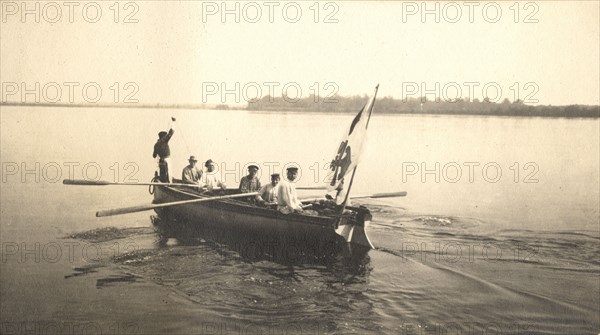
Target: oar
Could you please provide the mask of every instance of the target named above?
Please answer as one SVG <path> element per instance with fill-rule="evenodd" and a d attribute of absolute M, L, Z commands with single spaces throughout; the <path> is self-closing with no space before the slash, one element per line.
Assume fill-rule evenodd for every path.
<path fill-rule="evenodd" d="M 351 199 L 368 198 L 382 198 L 399 197 L 403 197 L 407 195 L 407 191 L 402 191 L 400 192 L 382 193 L 378 193 L 370 195 L 366 195 L 350 196 Z"/>
<path fill-rule="evenodd" d="M 196 185 L 192 184 L 176 183 L 144 183 L 122 182 L 112 182 L 100 180 L 99 181 L 91 180 L 69 179 L 63 180 L 63 184 L 68 185 L 91 186 L 105 186 L 110 185 L 133 186 L 147 186 L 151 185 L 160 186 L 179 186 L 197 188 L 202 188 L 205 186 Z M 317 186 L 315 187 L 297 187 L 296 190 L 324 190 L 328 188 L 322 186 Z"/>
<path fill-rule="evenodd" d="M 384 198 L 399 197 L 403 197 L 407 195 L 407 192 L 403 191 L 399 192 L 383 193 L 379 193 L 368 195 L 363 195 L 351 196 L 348 198 L 352 199 L 371 198 Z M 303 199 L 300 201 L 305 202 L 324 200 L 326 198 L 306 198 L 308 199 Z"/>
<path fill-rule="evenodd" d="M 186 204 L 203 202 L 224 199 L 236 198 L 243 197 L 254 196 L 258 194 L 258 192 L 253 192 L 249 193 L 246 193 L 212 197 L 208 198 L 204 198 L 164 203 L 157 204 L 143 205 L 121 208 L 103 210 L 96 212 L 96 216 L 100 217 L 118 215 L 138 212 L 173 206 Z"/>
<path fill-rule="evenodd" d="M 147 186 L 151 185 L 160 186 L 179 186 L 197 188 L 202 188 L 203 186 L 193 184 L 175 183 L 160 183 L 156 182 L 146 183 L 119 182 L 113 182 L 98 180 L 100 181 L 90 180 L 67 179 L 63 180 L 63 184 L 68 185 L 94 186 L 118 185 L 125 186 Z"/>

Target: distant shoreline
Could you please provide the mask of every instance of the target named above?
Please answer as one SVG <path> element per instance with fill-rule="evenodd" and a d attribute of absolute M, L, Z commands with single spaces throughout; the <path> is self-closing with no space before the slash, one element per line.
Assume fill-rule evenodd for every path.
<path fill-rule="evenodd" d="M 584 118 L 589 119 L 596 118 L 600 118 L 600 106 L 594 106 L 597 110 L 596 112 L 583 115 L 571 115 L 567 114 L 559 115 L 529 114 L 491 113 L 492 114 L 459 112 L 449 111 L 417 111 L 413 112 L 407 111 L 379 111 L 375 106 L 374 113 L 388 115 L 400 115 L 423 116 L 470 116 L 493 117 L 497 116 L 506 117 L 533 117 L 556 118 Z M 289 114 L 293 113 L 332 114 L 356 114 L 359 109 L 355 110 L 330 111 L 324 110 L 298 109 L 247 109 L 251 112 L 278 113 L 279 112 Z"/>
<path fill-rule="evenodd" d="M 376 98 L 375 111 L 380 114 L 429 115 L 466 115 L 489 116 L 539 117 L 586 118 L 600 118 L 600 106 L 580 105 L 576 104 L 563 106 L 529 105 L 520 100 L 511 103 L 507 98 L 500 103 L 493 102 L 488 99 L 482 100 L 457 99 L 453 101 L 429 101 L 426 97 L 402 99 L 395 99 L 391 97 Z M 332 113 L 349 112 L 356 112 L 362 108 L 367 100 L 368 96 L 356 96 L 348 97 L 336 96 L 329 98 L 324 98 L 317 96 L 299 99 L 277 98 L 266 96 L 257 101 L 248 104 L 248 110 L 297 112 L 298 111 L 307 113 L 322 112 Z"/>
<path fill-rule="evenodd" d="M 423 104 L 418 101 L 401 102 L 402 106 L 398 107 L 398 100 L 384 98 L 378 100 L 375 107 L 376 113 L 390 115 L 449 115 L 482 116 L 535 117 L 568 118 L 600 118 L 600 106 L 581 105 L 549 106 L 540 105 L 535 106 L 516 104 L 477 102 L 462 102 L 462 105 L 445 102 L 427 102 Z M 237 110 L 243 110 L 252 112 L 287 113 L 342 114 L 352 114 L 358 112 L 364 103 L 364 98 L 354 98 L 349 104 L 347 100 L 340 104 L 334 103 L 317 103 L 296 105 L 295 103 L 283 102 L 276 99 L 261 103 L 252 103 L 247 106 L 230 106 L 223 104 L 218 105 L 202 104 L 126 104 L 93 104 L 35 103 L 0 103 L 0 107 L 49 107 L 72 108 L 115 108 L 148 109 L 179 109 L 232 111 Z M 392 100 L 391 105 L 388 100 Z M 383 101 L 385 106 L 381 106 Z"/>

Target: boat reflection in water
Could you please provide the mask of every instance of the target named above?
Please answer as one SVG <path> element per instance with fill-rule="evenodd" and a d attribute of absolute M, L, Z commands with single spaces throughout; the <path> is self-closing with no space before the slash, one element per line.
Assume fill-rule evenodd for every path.
<path fill-rule="evenodd" d="M 180 219 L 160 213 L 151 217 L 158 236 L 156 250 L 138 256 L 142 259 L 136 266 L 138 271 L 176 288 L 198 304 L 198 308 L 217 309 L 232 319 L 226 325 L 238 325 L 243 329 L 258 329 L 262 331 L 230 333 L 298 334 L 347 333 L 359 328 L 376 329 L 377 316 L 369 289 L 370 275 L 372 271 L 371 259 L 366 249 L 349 248 L 348 242 L 323 244 L 288 239 L 268 240 L 256 235 L 221 229 L 212 229 L 205 226 L 182 224 Z"/>

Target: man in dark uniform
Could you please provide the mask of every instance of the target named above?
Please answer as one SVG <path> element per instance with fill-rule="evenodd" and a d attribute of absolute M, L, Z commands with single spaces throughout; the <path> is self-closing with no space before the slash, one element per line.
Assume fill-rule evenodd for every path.
<path fill-rule="evenodd" d="M 158 139 L 154 146 L 153 158 L 159 157 L 159 177 L 160 181 L 168 183 L 170 180 L 169 170 L 170 156 L 170 149 L 168 143 L 174 133 L 173 126 L 176 120 L 174 117 L 171 117 L 172 123 L 168 133 L 164 131 L 158 133 L 159 138 Z"/>
<path fill-rule="evenodd" d="M 243 177 L 242 178 L 240 183 L 239 188 L 240 193 L 246 193 L 259 191 L 261 188 L 261 184 L 257 176 L 256 177 L 259 167 L 253 164 L 248 166 L 248 175 Z"/>

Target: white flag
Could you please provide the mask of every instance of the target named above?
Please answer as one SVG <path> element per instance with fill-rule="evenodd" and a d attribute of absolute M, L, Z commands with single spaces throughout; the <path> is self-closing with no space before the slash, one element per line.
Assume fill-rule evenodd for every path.
<path fill-rule="evenodd" d="M 335 157 L 331 163 L 331 169 L 333 173 L 332 179 L 328 185 L 328 190 L 337 190 L 341 189 L 341 183 L 345 176 L 349 175 L 358 164 L 364 141 L 366 136 L 366 132 L 375 101 L 377 91 L 377 87 L 375 93 L 371 98 L 354 118 L 350 126 L 348 131 L 340 143 Z M 338 202 L 341 198 L 342 203 L 345 197 L 338 196 Z"/>

